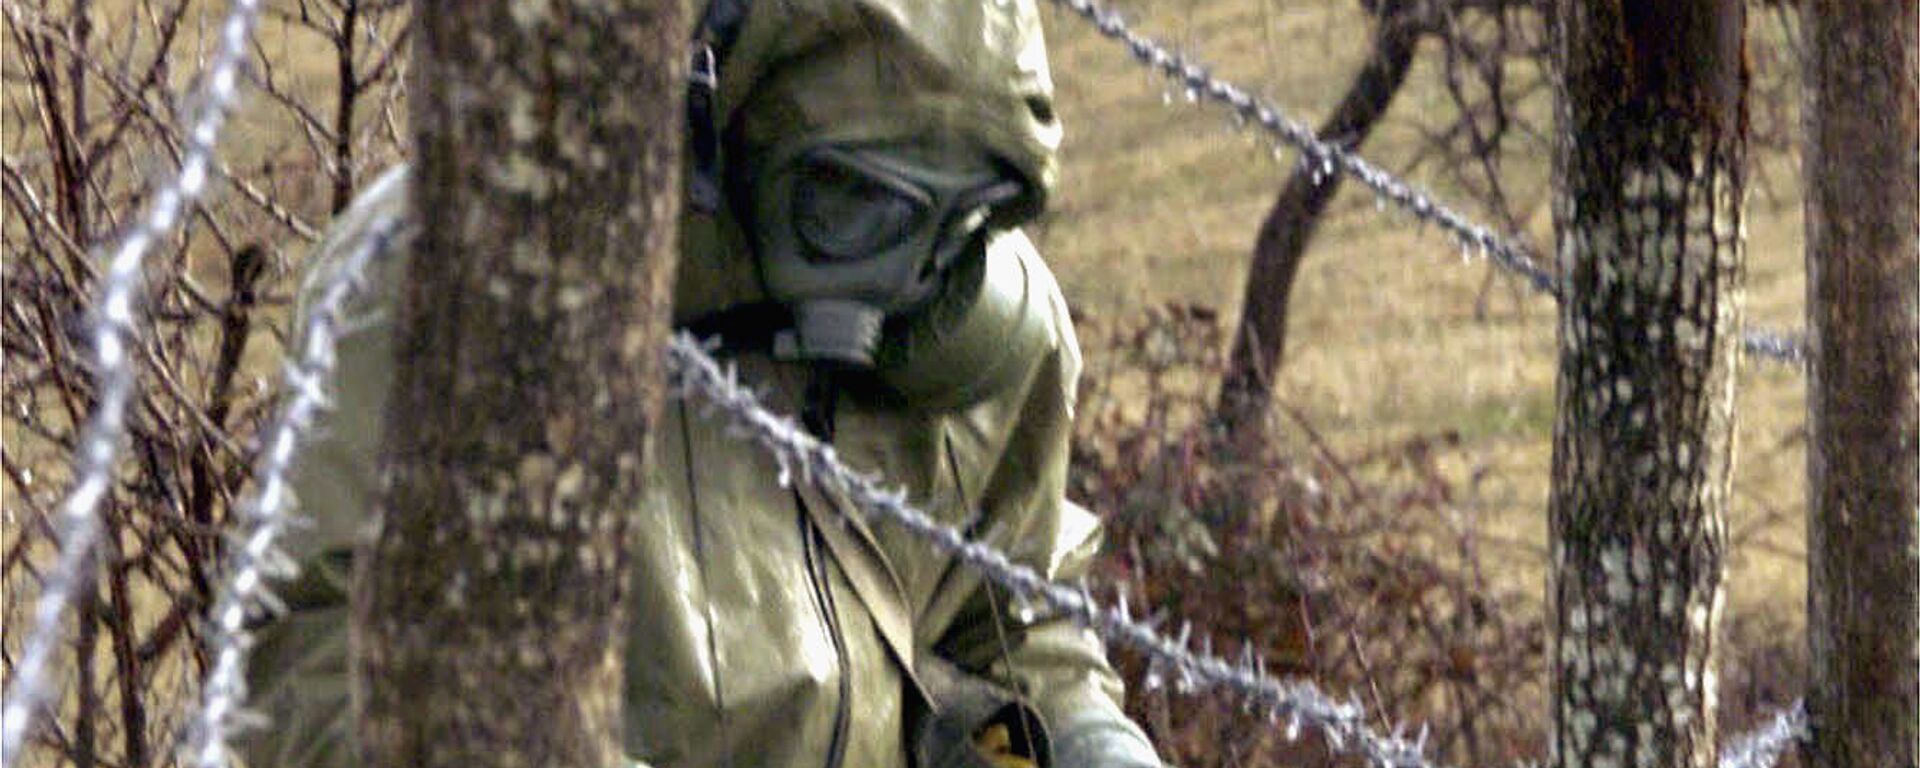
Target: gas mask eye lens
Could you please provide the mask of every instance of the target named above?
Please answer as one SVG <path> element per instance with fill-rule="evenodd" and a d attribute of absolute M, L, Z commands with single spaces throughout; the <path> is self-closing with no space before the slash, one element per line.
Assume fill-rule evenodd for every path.
<path fill-rule="evenodd" d="M 827 158 L 815 158 L 804 165 L 794 185 L 791 206 L 792 225 L 809 252 L 808 260 L 818 262 L 846 262 L 866 259 L 898 246 L 913 235 L 927 206 L 911 188 L 901 188 Z"/>
<path fill-rule="evenodd" d="M 775 340 L 775 357 L 871 366 L 885 321 L 919 311 L 949 282 L 947 274 L 982 238 L 996 207 L 1017 197 L 1023 188 L 993 156 L 969 144 L 946 141 L 948 136 L 884 143 L 804 141 L 762 150 L 759 161 L 749 166 L 754 255 L 766 297 L 792 310 L 792 325 Z"/>

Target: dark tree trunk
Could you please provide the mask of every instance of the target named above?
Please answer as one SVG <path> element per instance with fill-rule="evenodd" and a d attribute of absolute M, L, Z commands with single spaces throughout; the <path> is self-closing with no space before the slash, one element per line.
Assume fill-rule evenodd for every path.
<path fill-rule="evenodd" d="M 1809 402 L 1809 626 L 1812 688 L 1808 700 L 1812 737 L 1806 757 L 1811 768 L 1914 768 L 1920 759 L 1920 315 L 1920 4 L 1910 0 L 1819 0 L 1803 6 L 1807 35 L 1804 178 L 1811 347 Z"/>
<path fill-rule="evenodd" d="M 646 450 L 662 394 L 658 351 L 665 340 L 676 225 L 685 28 L 682 3 L 650 1 L 511 3 L 437 0 L 416 9 L 413 121 L 418 142 L 413 204 L 423 223 L 400 306 L 397 372 L 382 467 L 389 481 L 377 528 L 358 557 L 353 627 L 362 763 L 373 766 L 609 768 L 623 763 L 620 724 L 627 511 L 640 498 Z"/>
<path fill-rule="evenodd" d="M 1743 0 L 1559 0 L 1555 17 L 1556 81 L 1555 221 L 1564 294 L 1559 316 L 1558 400 L 1551 495 L 1555 765 L 1563 767 L 1708 768 L 1715 763 L 1716 645 L 1723 599 L 1725 524 L 1734 425 L 1733 394 L 1738 340 L 1746 94 Z"/>
<path fill-rule="evenodd" d="M 1218 398 L 1218 417 L 1229 445 L 1254 446 L 1264 441 L 1275 377 L 1284 353 L 1291 290 L 1306 250 L 1343 178 L 1338 174 L 1323 176 L 1303 165 L 1292 173 L 1259 229 L 1242 303 L 1241 316 Z M 1376 15 L 1373 53 L 1319 133 L 1326 140 L 1350 149 L 1358 147 L 1384 116 L 1411 69 L 1420 36 L 1412 0 L 1387 0 L 1369 7 Z"/>

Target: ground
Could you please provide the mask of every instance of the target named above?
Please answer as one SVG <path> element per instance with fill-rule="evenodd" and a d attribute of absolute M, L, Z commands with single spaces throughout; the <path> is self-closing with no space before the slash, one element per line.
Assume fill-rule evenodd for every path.
<path fill-rule="evenodd" d="M 1450 242 L 1395 215 L 1382 215 L 1368 195 L 1349 186 L 1336 202 L 1297 283 L 1289 359 L 1280 376 L 1279 396 L 1325 434 L 1338 452 L 1354 456 L 1423 436 L 1457 433 L 1459 443 L 1441 454 L 1463 514 L 1479 516 L 1489 563 L 1515 592 L 1544 597 L 1546 495 L 1553 410 L 1554 314 L 1550 301 L 1502 280 L 1487 296 L 1484 315 L 1475 311 L 1489 265 L 1463 262 Z M 1055 209 L 1034 232 L 1089 331 L 1137 317 L 1144 308 L 1171 301 L 1209 305 L 1233 317 L 1254 233 L 1294 161 L 1217 109 L 1192 104 L 1075 16 L 1049 10 L 1046 17 L 1066 137 Z M 1796 638 L 1804 615 L 1804 377 L 1784 366 L 1750 360 L 1739 377 L 1739 432 L 1730 525 L 1735 541 L 1729 599 L 1732 618 L 1780 628 L 1779 638 Z M 1141 30 L 1188 52 L 1307 123 L 1318 122 L 1366 53 L 1364 15 L 1352 0 L 1136 0 L 1120 6 Z M 1748 223 L 1747 317 L 1773 329 L 1801 326 L 1804 280 L 1796 159 L 1788 151 L 1757 152 Z M 1418 148 L 1419 128 L 1446 112 L 1434 51 L 1428 50 L 1386 124 L 1362 152 L 1388 168 L 1404 168 Z M 250 90 L 222 152 L 239 169 L 257 168 L 264 157 L 306 158 L 307 140 L 269 99 Z M 271 17 L 260 28 L 273 77 L 291 92 L 318 94 L 333 86 L 333 62 L 310 33 L 288 34 L 285 20 Z M 276 174 L 271 193 L 311 222 L 324 218 L 326 190 L 320 174 L 309 169 Z M 1544 201 L 1548 157 L 1538 150 L 1507 157 L 1507 169 L 1520 199 Z M 12 429 L 6 436 L 8 453 L 45 469 L 37 486 L 43 494 L 62 483 L 58 456 L 39 452 Z M 256 334 L 243 387 L 273 380 L 280 348 L 270 334 Z M 273 277 L 275 296 L 290 290 L 301 248 L 281 230 L 274 237 L 288 245 Z M 19 129 L 21 111 L 8 113 L 8 160 L 35 157 L 34 131 Z M 217 295 L 223 290 L 224 261 L 194 262 L 193 273 Z M 1532 243 L 1551 243 L 1545 205 L 1533 205 L 1525 234 Z M 185 34 L 190 44 L 212 27 L 223 4 L 205 3 Z M 1448 200 L 1466 199 L 1428 167 L 1413 175 Z M 1755 36 L 1781 34 L 1773 15 L 1754 16 Z M 1303 456 L 1310 449 L 1298 429 L 1288 428 L 1279 437 Z M 1100 368 L 1108 351 L 1088 332 L 1090 367 Z M 198 67 L 185 61 L 169 74 L 184 87 Z M 244 208 L 225 189 L 215 192 L 214 206 Z M 11 544 L 20 530 L 9 515 L 0 546 Z M 19 506 L 14 487 L 4 485 L 9 513 Z M 26 100 L 25 90 L 8 93 L 9 104 Z M 19 615 L 9 583 L 9 618 Z M 1783 103 L 1787 127 L 1797 103 Z M 370 180 L 383 157 L 361 171 Z"/>
<path fill-rule="evenodd" d="M 1547 490 L 1553 411 L 1555 320 L 1551 301 L 1503 279 L 1490 294 L 1484 318 L 1474 311 L 1488 264 L 1464 261 L 1450 241 L 1397 215 L 1379 213 L 1370 193 L 1346 185 L 1311 249 L 1295 290 L 1289 359 L 1281 373 L 1278 397 L 1301 410 L 1341 451 L 1359 453 L 1417 436 L 1457 431 L 1462 443 L 1447 459 L 1456 487 L 1473 489 L 1464 512 L 1482 515 L 1489 548 L 1522 590 L 1544 595 Z M 1073 15 L 1048 13 L 1052 61 L 1066 130 L 1061 191 L 1038 239 L 1078 312 L 1091 318 L 1113 317 L 1167 301 L 1194 302 L 1236 313 L 1254 235 L 1295 156 L 1274 156 L 1268 142 L 1238 127 L 1224 111 L 1192 103 Z M 1357 3 L 1335 0 L 1191 2 L 1162 0 L 1121 5 L 1138 29 L 1188 52 L 1312 125 L 1331 106 L 1366 53 L 1365 20 Z M 1786 366 L 1748 359 L 1738 380 L 1736 470 L 1729 526 L 1735 541 L 1729 600 L 1732 613 L 1798 625 L 1804 612 L 1804 376 Z M 1805 286 L 1796 158 L 1778 151 L 1754 154 L 1761 167 L 1748 199 L 1748 323 L 1776 329 L 1800 328 Z M 1388 168 L 1402 168 L 1417 149 L 1418 128 L 1446 108 L 1434 51 L 1428 49 L 1385 125 L 1362 152 Z M 1519 198 L 1544 200 L 1548 157 L 1541 151 L 1507 158 Z M 1549 213 L 1542 203 L 1527 223 L 1531 243 L 1551 243 Z M 1447 200 L 1466 200 L 1430 173 L 1415 174 Z M 1751 19 L 1754 35 L 1778 35 L 1773 16 Z M 1293 430 L 1281 438 L 1306 445 Z"/>

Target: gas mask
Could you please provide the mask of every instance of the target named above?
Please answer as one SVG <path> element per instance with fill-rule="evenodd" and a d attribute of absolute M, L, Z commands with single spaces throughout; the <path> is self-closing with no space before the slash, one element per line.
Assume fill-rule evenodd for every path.
<path fill-rule="evenodd" d="M 917 144 L 812 143 L 777 155 L 754 174 L 750 207 L 759 275 L 769 298 L 790 308 L 795 326 L 775 336 L 773 352 L 777 357 L 873 368 L 885 321 L 926 306 L 963 255 L 979 249 L 979 238 L 997 207 L 1019 198 L 1023 187 L 985 153 L 933 149 Z"/>

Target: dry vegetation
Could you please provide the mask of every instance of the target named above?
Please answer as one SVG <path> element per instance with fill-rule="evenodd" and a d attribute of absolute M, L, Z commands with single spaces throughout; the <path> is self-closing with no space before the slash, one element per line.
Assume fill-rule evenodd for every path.
<path fill-rule="evenodd" d="M 149 255 L 139 369 L 144 391 L 129 407 L 131 432 L 119 485 L 102 508 L 111 534 L 104 543 L 97 594 L 82 600 L 69 624 L 74 650 L 54 678 L 64 691 L 58 720 L 26 763 L 141 767 L 171 762 L 185 703 L 207 661 L 197 648 L 198 618 L 212 595 L 212 564 L 251 461 L 251 439 L 272 404 L 287 311 L 304 247 L 359 180 L 396 159 L 402 54 L 399 4 L 350 0 L 272 3 L 261 22 L 246 103 L 229 125 L 214 193 L 181 234 Z M 5 3 L 4 109 L 5 291 L 4 514 L 6 665 L 10 677 L 51 547 L 47 515 L 70 480 L 65 460 L 94 397 L 80 351 L 89 343 L 82 318 L 97 278 L 87 250 L 108 241 L 158 181 L 173 175 L 190 106 L 179 98 L 192 85 L 225 6 L 184 0 Z"/>
<path fill-rule="evenodd" d="M 1224 455 L 1208 438 L 1205 421 L 1254 232 L 1291 163 L 1217 113 L 1187 104 L 1072 17 L 1048 14 L 1067 132 L 1064 188 L 1039 237 L 1080 316 L 1089 363 L 1074 491 L 1114 523 L 1103 583 L 1209 628 L 1228 650 L 1248 636 L 1281 668 L 1315 676 L 1402 720 L 1434 722 L 1436 743 L 1458 764 L 1498 764 L 1539 754 L 1545 501 L 1552 395 L 1553 313 L 1547 302 L 1456 257 L 1451 247 L 1349 189 L 1338 198 L 1299 278 L 1275 444 L 1251 455 Z M 248 464 L 248 441 L 263 415 L 304 244 L 352 188 L 399 155 L 403 10 L 397 0 L 273 0 L 259 37 L 253 89 L 226 141 L 230 179 L 172 249 L 151 259 L 148 349 L 134 447 L 110 510 L 119 535 L 74 640 L 90 650 L 60 672 L 69 690 L 45 762 L 117 766 L 163 762 L 197 658 L 189 615 L 205 602 L 206 561 Z M 72 324 L 92 279 L 82 254 L 140 202 L 139 189 L 171 168 L 185 87 L 222 5 L 194 0 L 7 1 L 5 76 L 5 522 L 5 650 L 15 652 L 46 548 L 42 517 L 61 489 L 75 421 L 89 403 Z M 1741 377 L 1731 602 L 1737 652 L 1726 655 L 1728 727 L 1796 694 L 1802 605 L 1802 379 L 1793 371 L 1753 362 Z M 1147 31 L 1187 47 L 1311 122 L 1333 101 L 1364 53 L 1364 15 L 1351 0 L 1160 0 L 1122 4 Z M 1750 212 L 1749 318 L 1775 328 L 1799 326 L 1802 282 L 1790 25 L 1772 11 L 1753 13 L 1762 135 Z M 1181 765 L 1235 765 L 1316 760 L 1316 745 L 1290 746 L 1229 700 L 1185 703 L 1126 658 L 1136 683 L 1132 706 Z M 1365 153 L 1461 201 L 1473 197 L 1445 162 L 1432 162 L 1427 132 L 1452 109 L 1431 50 Z M 1544 144 L 1521 139 L 1503 157 L 1503 177 L 1532 242 L 1547 243 Z M 360 87 L 342 99 L 342 54 Z M 1544 90 L 1521 108 L 1544 110 Z"/>
<path fill-rule="evenodd" d="M 1310 639 L 1303 668 L 1409 721 L 1432 721 L 1453 760 L 1496 765 L 1539 752 L 1542 630 L 1554 358 L 1554 308 L 1536 295 L 1482 263 L 1464 263 L 1445 239 L 1378 210 L 1369 195 L 1350 186 L 1337 197 L 1297 283 L 1272 456 L 1216 456 L 1192 418 L 1211 394 L 1256 230 L 1293 161 L 1238 128 L 1222 113 L 1190 104 L 1070 17 L 1052 15 L 1051 44 L 1067 134 L 1064 189 L 1040 239 L 1078 312 L 1093 374 L 1081 440 L 1080 488 L 1115 514 L 1114 575 L 1158 597 L 1169 615 L 1202 617 L 1227 641 L 1248 632 L 1278 660 Z M 1796 697 L 1804 654 L 1804 413 L 1802 376 L 1782 366 L 1750 361 L 1740 377 L 1730 592 L 1732 651 L 1724 657 L 1723 728 L 1738 732 L 1756 713 Z M 1123 2 L 1130 17 L 1313 122 L 1333 103 L 1366 53 L 1365 16 L 1352 2 Z M 1803 291 L 1793 19 L 1774 7 L 1750 15 L 1756 89 L 1754 173 L 1749 196 L 1748 322 L 1781 330 L 1800 327 Z M 1433 160 L 1432 133 L 1453 119 L 1440 52 L 1429 44 L 1392 113 L 1362 152 L 1465 204 L 1477 198 L 1454 169 Z M 1184 719 L 1148 694 L 1134 704 L 1186 765 L 1241 765 L 1275 754 L 1253 722 L 1227 705 Z M 1521 135 L 1502 156 L 1502 177 L 1530 241 L 1550 244 L 1545 141 Z M 1255 531 L 1187 522 L 1252 518 Z M 1537 114 L 1547 108 L 1544 90 L 1519 106 Z M 1298 592 L 1319 578 L 1321 603 Z M 1195 533 L 1206 532 L 1217 549 L 1193 546 Z"/>

